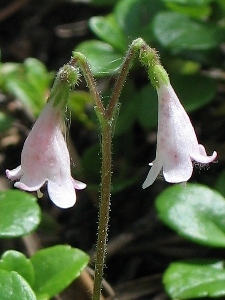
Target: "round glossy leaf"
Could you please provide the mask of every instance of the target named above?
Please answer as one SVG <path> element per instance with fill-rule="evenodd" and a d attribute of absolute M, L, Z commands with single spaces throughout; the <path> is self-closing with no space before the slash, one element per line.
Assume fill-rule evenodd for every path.
<path fill-rule="evenodd" d="M 36 59 L 32 58 L 29 58 L 25 60 L 24 64 L 20 64 L 20 72 L 10 72 L 6 79 L 4 84 L 7 91 L 15 96 L 33 113 L 37 116 L 39 115 L 42 108 L 46 101 L 46 92 L 49 90 L 50 84 L 53 78 L 53 74 L 47 72 L 45 65 Z M 4 66 L 3 69 L 4 72 Z"/>
<path fill-rule="evenodd" d="M 183 14 L 172 12 L 160 12 L 155 18 L 153 24 L 153 30 L 155 35 L 160 43 L 164 46 L 172 49 L 179 50 L 204 50 L 213 48 L 219 45 L 223 41 L 225 36 L 224 31 L 215 25 L 213 24 L 203 23 L 193 20 L 187 16 Z"/>
<path fill-rule="evenodd" d="M 198 109 L 211 102 L 216 94 L 217 90 L 217 86 L 215 80 L 198 74 L 194 75 L 187 75 L 171 76 L 171 82 L 180 100 L 187 111 L 194 111 Z"/>
<path fill-rule="evenodd" d="M 9 190 L 7 191 L 0 191 L 0 238 L 14 237 L 18 237 L 27 234 L 31 232 L 37 227 L 40 222 L 40 209 L 36 201 L 36 198 L 29 194 L 21 191 L 13 190 Z"/>
<path fill-rule="evenodd" d="M 211 298 L 218 297 L 225 297 L 225 276 L 224 261 L 188 261 L 186 262 L 176 262 L 171 264 L 164 274 L 163 278 L 163 282 L 166 290 L 172 299 L 193 299 L 201 297 L 207 297 Z"/>
<path fill-rule="evenodd" d="M 49 298 L 57 294 L 63 290 L 75 279 L 79 276 L 81 272 L 87 264 L 90 258 L 85 253 L 78 249 L 72 248 L 66 245 L 58 245 L 52 247 L 46 248 L 37 252 L 31 259 L 33 266 L 35 274 L 35 279 L 34 283 L 33 288 L 37 295 L 41 297 L 41 295 L 47 295 Z"/>
<path fill-rule="evenodd" d="M 168 2 L 167 5 L 170 10 L 184 14 L 185 14 L 196 19 L 202 20 L 205 19 L 210 16 L 210 15 L 212 11 L 211 6 L 206 4 L 207 5 L 186 5 L 178 4 L 175 2 Z"/>
<path fill-rule="evenodd" d="M 108 75 L 109 76 L 118 73 L 118 70 L 123 61 L 123 55 L 115 51 L 109 44 L 101 42 L 97 40 L 93 40 L 89 41 L 86 41 L 80 44 L 75 50 L 78 51 L 82 52 L 87 58 L 88 62 L 90 65 L 93 75 L 100 77 L 104 77 Z"/>
<path fill-rule="evenodd" d="M 163 2 L 168 3 L 175 3 L 183 5 L 194 5 L 199 6 L 208 4 L 213 1 L 211 0 L 163 0 Z"/>
<path fill-rule="evenodd" d="M 161 1 L 157 0 L 124 0 L 119 2 L 115 9 L 115 15 L 118 23 L 120 27 L 130 40 L 130 41 L 138 37 L 142 37 L 148 42 L 150 42 L 152 36 L 151 27 L 151 23 L 154 15 L 158 12 L 164 7 Z"/>
<path fill-rule="evenodd" d="M 120 0 L 106 0 L 108 1 L 102 0 L 91 0 L 89 1 L 91 5 L 103 7 L 106 6 L 112 6 L 117 2 Z M 77 0 L 71 0 L 69 1 L 76 2 L 77 4 Z"/>
<path fill-rule="evenodd" d="M 14 119 L 10 116 L 9 116 L 2 112 L 0 112 L 0 132 L 2 133 L 7 130 L 10 129 L 13 123 Z"/>
<path fill-rule="evenodd" d="M 205 186 L 194 184 L 187 184 L 186 186 L 180 185 L 173 185 L 162 192 L 156 199 L 156 206 L 158 213 L 160 219 L 171 228 L 178 232 L 177 233 L 186 238 L 201 244 L 217 247 L 225 247 L 225 198 L 217 192 Z"/>
<path fill-rule="evenodd" d="M 118 25 L 113 14 L 106 16 L 105 17 L 101 16 L 92 17 L 90 20 L 90 26 L 93 32 L 100 38 L 104 41 L 108 43 L 123 54 L 124 54 L 128 47 L 128 42 L 126 37 L 118 26 Z"/>
<path fill-rule="evenodd" d="M 225 198 L 225 170 L 223 170 L 219 175 L 216 182 L 215 187 L 217 191 L 219 191 Z"/>
<path fill-rule="evenodd" d="M 116 135 L 120 135 L 128 131 L 133 125 L 137 118 L 138 111 L 140 103 L 140 98 L 139 98 L 135 88 L 134 89 L 134 85 L 133 81 L 128 80 L 125 85 L 123 89 L 120 97 L 120 101 L 121 103 L 117 118 L 115 122 L 115 133 Z"/>
<path fill-rule="evenodd" d="M 155 90 L 152 86 L 153 85 L 147 85 L 140 91 L 139 96 L 139 102 L 140 102 L 138 114 L 139 121 L 142 126 L 147 129 L 149 129 L 153 128 L 157 126 L 158 114 L 158 105 L 157 94 Z"/>
<path fill-rule="evenodd" d="M 16 272 L 13 271 L 11 272 L 4 270 L 0 270 L 0 299 L 3 300 L 36 300 L 36 297 L 33 291 L 26 281 Z"/>
<path fill-rule="evenodd" d="M 25 255 L 20 252 L 14 250 L 11 250 L 4 252 L 1 258 L 0 263 L 0 269 L 3 269 L 9 271 L 15 271 L 18 273 L 31 285 L 33 284 L 34 276 L 34 272 L 33 267 L 30 261 Z"/>
<path fill-rule="evenodd" d="M 93 100 L 90 93 L 89 92 L 78 90 L 80 91 L 75 91 L 69 95 L 68 108 L 69 106 L 69 115 L 70 113 L 73 119 L 73 117 L 75 118 L 81 122 L 88 128 L 93 129 L 95 125 L 93 121 L 91 119 L 89 113 L 92 108 L 93 104 Z"/>

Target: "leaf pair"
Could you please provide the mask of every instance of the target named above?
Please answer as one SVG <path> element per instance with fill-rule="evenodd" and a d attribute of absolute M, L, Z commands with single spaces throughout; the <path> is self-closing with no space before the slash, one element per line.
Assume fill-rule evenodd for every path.
<path fill-rule="evenodd" d="M 225 198 L 217 192 L 207 187 L 196 184 L 188 184 L 185 186 L 179 185 L 175 185 L 163 191 L 158 197 L 156 201 L 156 207 L 161 220 L 180 235 L 194 242 L 207 246 L 225 248 Z M 166 271 L 163 278 L 166 290 L 172 298 L 176 298 L 187 299 L 207 296 L 212 297 L 225 296 L 225 290 L 224 285 L 225 275 L 224 262 L 215 260 L 214 261 L 200 260 L 195 261 L 173 262 Z"/>
<path fill-rule="evenodd" d="M 59 245 L 51 247 L 39 251 L 29 259 L 23 254 L 17 251 L 11 250 L 4 253 L 0 261 L 0 300 L 15 300 L 22 299 L 24 300 L 49 299 L 63 290 L 75 279 L 79 276 L 81 272 L 87 264 L 89 259 L 87 255 L 79 249 L 71 248 L 70 246 L 63 245 Z"/>

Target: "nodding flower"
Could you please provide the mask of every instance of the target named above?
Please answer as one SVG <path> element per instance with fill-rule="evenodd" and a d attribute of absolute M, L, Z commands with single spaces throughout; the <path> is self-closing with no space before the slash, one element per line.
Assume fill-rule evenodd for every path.
<path fill-rule="evenodd" d="M 215 160 L 217 156 L 215 150 L 211 156 L 207 156 L 204 146 L 198 143 L 195 131 L 187 114 L 168 80 L 167 83 L 161 81 L 156 87 L 158 95 L 158 126 L 157 141 L 156 158 L 150 165 L 152 166 L 146 179 L 143 184 L 143 188 L 146 188 L 154 182 L 161 170 L 166 181 L 172 183 L 178 183 L 187 181 L 191 177 L 193 170 L 193 161 L 197 162 L 201 164 L 207 164 Z"/>
<path fill-rule="evenodd" d="M 62 108 L 60 105 L 56 105 L 53 96 L 46 105 L 44 109 L 34 125 L 24 144 L 21 156 L 21 165 L 12 170 L 6 170 L 7 177 L 12 180 L 17 180 L 14 185 L 16 187 L 22 190 L 29 191 L 38 191 L 46 182 L 47 184 L 48 194 L 53 203 L 59 207 L 64 208 L 72 207 L 76 201 L 76 194 L 75 189 L 84 189 L 87 185 L 74 179 L 71 176 L 70 163 L 70 157 L 66 143 L 63 135 L 61 126 L 62 122 Z"/>

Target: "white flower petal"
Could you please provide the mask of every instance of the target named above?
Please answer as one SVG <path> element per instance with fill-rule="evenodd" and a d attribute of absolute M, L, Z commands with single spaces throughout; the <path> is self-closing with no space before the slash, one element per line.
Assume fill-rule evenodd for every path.
<path fill-rule="evenodd" d="M 16 182 L 14 185 L 15 187 L 21 189 L 21 190 L 30 191 L 35 191 L 41 188 L 44 184 L 46 180 L 42 179 L 44 178 L 39 178 L 29 177 L 29 174 L 26 174 L 22 176 L 19 182 Z"/>
<path fill-rule="evenodd" d="M 163 165 L 163 161 L 162 160 L 158 158 L 157 160 L 157 157 L 154 161 L 152 166 L 148 174 L 146 179 L 143 184 L 142 187 L 144 189 L 151 185 L 152 185 L 153 181 L 154 182 L 161 170 Z"/>
<path fill-rule="evenodd" d="M 67 208 L 71 207 L 75 204 L 76 200 L 76 195 L 72 180 L 70 178 L 67 180 L 59 180 L 59 182 L 55 181 L 49 180 L 47 185 L 48 189 L 49 196 L 53 203 L 57 206 L 61 208 Z"/>
<path fill-rule="evenodd" d="M 172 183 L 178 183 L 187 181 L 191 177 L 193 170 L 193 165 L 191 160 L 189 156 L 185 155 L 182 155 L 178 156 L 178 154 L 176 158 L 172 157 L 171 159 L 171 157 L 166 160 L 165 161 L 163 167 L 163 174 L 165 178 L 166 181 Z"/>
<path fill-rule="evenodd" d="M 191 157 L 194 161 L 205 164 L 209 163 L 215 160 L 217 156 L 217 152 L 215 150 L 211 156 L 206 156 L 199 154 L 201 153 L 197 154 L 191 154 Z"/>
<path fill-rule="evenodd" d="M 22 174 L 21 165 L 16 168 L 12 170 L 8 170 L 7 168 L 6 172 L 6 176 L 11 180 L 16 180 L 21 178 Z"/>
<path fill-rule="evenodd" d="M 84 183 L 80 181 L 76 180 L 71 177 L 71 179 L 73 183 L 74 188 L 80 190 L 81 190 L 85 188 L 86 188 L 87 185 Z"/>

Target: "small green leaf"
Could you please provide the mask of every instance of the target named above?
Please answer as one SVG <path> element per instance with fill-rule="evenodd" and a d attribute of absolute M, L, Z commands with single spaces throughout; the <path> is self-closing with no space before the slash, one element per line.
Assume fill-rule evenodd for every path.
<path fill-rule="evenodd" d="M 101 169 L 100 148 L 99 143 L 96 143 L 87 148 L 82 157 L 82 168 L 84 172 L 85 176 L 88 180 L 97 184 L 98 184 L 101 178 L 100 179 L 100 174 L 99 170 Z M 90 184 L 88 184 L 88 188 L 90 188 Z M 99 187 L 96 188 L 99 189 Z"/>
<path fill-rule="evenodd" d="M 108 6 L 112 6 L 120 0 L 106 0 L 108 1 L 102 0 L 90 0 L 90 4 L 96 6 L 103 7 Z M 72 1 L 77 2 L 77 0 L 69 0 Z"/>
<path fill-rule="evenodd" d="M 188 16 L 202 20 L 205 19 L 210 16 L 210 15 L 212 11 L 211 6 L 208 4 L 196 5 L 192 4 L 177 4 L 176 1 L 168 1 L 164 0 L 164 1 L 169 9 L 176 12 L 188 15 Z"/>
<path fill-rule="evenodd" d="M 40 222 L 40 209 L 36 201 L 36 198 L 29 194 L 21 191 L 13 190 L 9 190 L 7 191 L 0 191 L 0 238 L 14 237 L 18 237 L 27 234 L 31 232 L 37 227 Z"/>
<path fill-rule="evenodd" d="M 4 91 L 11 94 L 19 99 L 34 115 L 38 116 L 46 101 L 46 95 L 49 90 L 51 82 L 53 78 L 53 72 L 48 72 L 44 64 L 34 58 L 29 58 L 25 60 L 23 64 L 5 63 L 0 66 L 0 75 L 2 75 L 4 79 L 0 79 L 0 84 Z"/>
<path fill-rule="evenodd" d="M 38 92 L 40 97 L 39 102 L 45 98 L 44 94 L 49 87 L 54 77 L 54 73 L 49 73 L 44 64 L 40 61 L 34 58 L 27 58 L 24 62 L 25 71 L 27 80 L 31 86 L 35 89 L 36 92 Z M 41 103 L 43 106 L 43 101 Z"/>
<path fill-rule="evenodd" d="M 88 62 L 90 65 L 92 72 L 95 76 L 102 77 L 113 75 L 117 73 L 119 68 L 123 61 L 123 55 L 115 51 L 109 44 L 96 40 L 92 40 L 90 41 L 86 41 L 80 44 L 75 50 L 75 51 L 79 51 L 87 57 Z"/>
<path fill-rule="evenodd" d="M 161 10 L 164 6 L 161 1 L 157 0 L 124 0 L 119 2 L 115 9 L 115 14 L 118 25 L 123 30 L 124 34 L 128 37 L 130 41 L 138 37 L 142 37 L 148 42 L 152 41 L 151 23 L 154 15 Z"/>
<path fill-rule="evenodd" d="M 46 248 L 37 252 L 31 259 L 35 273 L 35 279 L 34 283 L 33 288 L 37 295 L 41 297 L 43 295 L 48 296 L 49 298 L 59 293 L 63 290 L 75 279 L 79 276 L 81 272 L 87 264 L 89 260 L 89 258 L 85 253 L 78 249 L 72 248 L 66 245 L 58 245 L 52 247 Z"/>
<path fill-rule="evenodd" d="M 173 87 L 180 100 L 187 111 L 194 111 L 198 109 L 211 102 L 216 94 L 217 90 L 217 86 L 216 81 L 210 78 L 203 76 L 199 74 L 189 75 L 175 75 L 170 76 Z"/>
<path fill-rule="evenodd" d="M 128 81 L 124 87 L 121 94 L 120 98 L 121 104 L 118 116 L 116 121 L 115 128 L 115 135 L 120 135 L 126 132 L 132 127 L 134 123 L 137 119 L 138 110 L 140 103 L 140 99 L 137 94 L 132 81 Z"/>
<path fill-rule="evenodd" d="M 200 20 L 205 19 L 210 16 L 212 10 L 210 6 L 209 5 L 195 6 L 188 6 L 178 5 L 174 3 L 172 3 L 167 5 L 170 10 L 174 11 L 179 13 L 186 14 L 191 17 L 195 18 L 200 19 Z"/>
<path fill-rule="evenodd" d="M 72 93 L 70 93 L 68 104 L 69 109 L 71 112 L 71 116 L 83 123 L 87 128 L 92 129 L 94 128 L 94 124 L 89 115 L 88 114 L 89 109 L 87 108 L 92 108 L 93 106 L 93 100 L 90 93 L 84 91 L 78 90 L 80 91 L 75 91 Z"/>
<path fill-rule="evenodd" d="M 214 24 L 205 23 L 193 20 L 186 15 L 174 12 L 160 12 L 155 18 L 153 24 L 153 30 L 155 35 L 160 43 L 164 46 L 173 49 L 177 51 L 184 50 L 204 50 L 211 49 L 216 47 L 224 40 L 225 34 L 223 30 Z"/>
<path fill-rule="evenodd" d="M 124 54 L 127 49 L 128 45 L 128 41 L 126 37 L 118 26 L 118 25 L 113 14 L 104 17 L 102 16 L 92 17 L 90 20 L 90 27 L 95 34 L 105 42 L 109 43 L 112 46 L 123 54 Z"/>
<path fill-rule="evenodd" d="M 5 252 L 4 252 L 1 258 L 0 263 L 0 269 L 3 269 L 9 271 L 15 271 L 18 273 L 32 286 L 34 279 L 34 272 L 33 267 L 30 261 L 25 255 L 20 252 L 13 250 L 9 250 Z"/>
<path fill-rule="evenodd" d="M 0 112 L 0 131 L 1 133 L 11 128 L 12 125 L 14 120 L 13 119 L 13 118 L 9 116 L 2 112 Z"/>
<path fill-rule="evenodd" d="M 0 85 L 1 89 L 5 92 L 6 90 L 6 86 L 5 86 L 8 80 L 9 80 L 16 77 L 23 76 L 23 68 L 21 64 L 17 63 L 14 63 L 8 62 L 6 63 L 1 63 L 0 66 Z"/>
<path fill-rule="evenodd" d="M 175 3 L 183 5 L 191 5 L 200 6 L 208 4 L 212 2 L 212 0 L 163 0 L 163 2 L 168 3 Z"/>
<path fill-rule="evenodd" d="M 192 299 L 202 297 L 221 297 L 225 296 L 225 276 L 224 261 L 185 261 L 183 262 L 177 262 L 170 264 L 163 277 L 163 281 L 166 290 L 172 299 Z"/>
<path fill-rule="evenodd" d="M 219 175 L 216 182 L 215 187 L 216 190 L 225 197 L 225 170 L 223 170 Z"/>
<path fill-rule="evenodd" d="M 26 281 L 16 272 L 12 271 L 11 272 L 4 270 L 0 269 L 0 299 L 3 300 L 36 300 L 36 297 L 33 291 Z"/>
<path fill-rule="evenodd" d="M 142 88 L 139 94 L 139 100 L 140 104 L 139 105 L 138 118 L 140 123 L 145 129 L 149 129 L 153 128 L 157 126 L 158 114 L 158 106 L 157 95 L 156 91 L 153 87 L 152 85 L 147 85 L 143 88 Z"/>
<path fill-rule="evenodd" d="M 156 206 L 160 219 L 171 228 L 178 232 L 182 236 L 195 242 L 209 246 L 218 247 L 225 247 L 225 199 L 217 192 L 205 186 L 196 184 L 187 184 L 186 186 L 180 185 L 173 185 L 162 192 L 156 199 Z"/>

